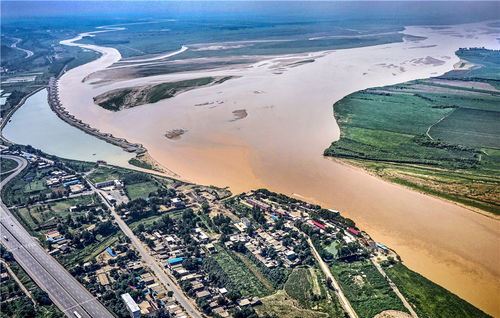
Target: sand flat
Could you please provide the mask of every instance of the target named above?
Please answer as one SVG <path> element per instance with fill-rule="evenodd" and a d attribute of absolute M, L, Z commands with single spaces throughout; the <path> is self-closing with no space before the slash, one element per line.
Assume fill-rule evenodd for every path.
<path fill-rule="evenodd" d="M 330 208 L 338 209 L 353 219 L 376 239 L 396 249 L 408 266 L 459 295 L 490 314 L 500 315 L 497 296 L 500 292 L 500 229 L 498 221 L 470 211 L 462 207 L 391 184 L 322 156 L 323 150 L 340 135 L 333 116 L 332 105 L 347 94 L 366 88 L 389 85 L 440 74 L 452 69 L 458 59 L 453 52 L 460 47 L 479 46 L 498 49 L 497 33 L 485 32 L 485 24 L 469 24 L 444 30 L 421 27 L 407 27 L 404 33 L 424 37 L 417 49 L 412 41 L 327 52 L 300 54 L 301 58 L 315 58 L 314 62 L 295 67 L 282 67 L 283 59 L 297 59 L 297 55 L 270 59 L 243 68 L 164 75 L 127 80 L 99 86 L 82 83 L 83 78 L 116 62 L 120 57 L 116 49 L 84 45 L 105 54 L 101 59 L 69 71 L 60 79 L 59 90 L 62 102 L 72 114 L 95 127 L 144 145 L 155 159 L 187 180 L 199 183 L 229 186 L 235 192 L 262 187 L 288 194 L 297 194 Z M 207 76 L 230 76 L 241 76 L 216 86 L 196 89 L 160 102 L 111 113 L 93 104 L 92 97 L 111 89 Z M 167 127 L 182 127 L 190 132 L 175 141 L 164 137 Z M 250 115 L 243 120 L 231 121 L 234 109 L 246 109 Z M 414 63 L 423 60 L 442 61 L 438 63 Z M 469 34 L 459 38 L 454 34 Z M 207 104 L 204 108 L 194 105 Z M 398 66 L 389 68 L 383 65 Z"/>

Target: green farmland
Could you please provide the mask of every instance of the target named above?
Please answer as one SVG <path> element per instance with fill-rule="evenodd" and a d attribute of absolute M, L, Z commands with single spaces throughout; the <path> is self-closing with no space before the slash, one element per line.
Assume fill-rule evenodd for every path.
<path fill-rule="evenodd" d="M 405 297 L 412 305 L 420 318 L 443 317 L 443 318 L 462 317 L 489 317 L 488 315 L 459 297 L 440 286 L 432 282 L 419 274 L 412 271 L 403 265 L 400 263 L 386 269 L 386 272 L 391 279 L 398 287 Z"/>
<path fill-rule="evenodd" d="M 262 297 L 270 294 L 270 290 L 266 288 L 264 284 L 252 273 L 250 269 L 245 266 L 245 264 L 238 260 L 236 255 L 231 255 L 231 251 L 227 250 L 220 245 L 217 245 L 217 250 L 218 252 L 212 255 L 209 260 L 210 264 L 218 267 L 222 271 L 218 271 L 212 266 L 206 266 L 211 268 L 212 276 L 216 276 L 218 282 L 228 286 L 233 290 L 237 290 L 242 296 L 257 296 Z"/>
<path fill-rule="evenodd" d="M 483 48 L 457 51 L 458 56 L 477 65 L 471 70 L 450 72 L 440 77 L 426 80 L 418 80 L 396 85 L 369 89 L 348 95 L 334 105 L 335 115 L 341 130 L 341 138 L 325 150 L 325 155 L 341 158 L 352 164 L 363 167 L 388 180 L 477 209 L 499 214 L 500 210 L 500 151 L 500 92 L 496 89 L 500 80 L 500 51 L 490 51 Z"/>
<path fill-rule="evenodd" d="M 344 313 L 336 295 L 331 290 L 327 288 L 324 275 L 318 267 L 301 267 L 293 270 L 284 286 L 284 290 L 278 290 L 275 294 L 262 298 L 262 305 L 255 308 L 258 313 L 267 313 L 280 318 L 289 318 L 302 317 L 306 318 L 325 317 L 344 317 Z"/>
<path fill-rule="evenodd" d="M 110 180 L 118 179 L 122 179 L 123 178 L 123 174 L 127 172 L 127 170 L 123 169 L 118 169 L 114 167 L 100 166 L 98 168 L 88 175 L 88 179 L 92 182 L 94 183 L 98 183 Z"/>
<path fill-rule="evenodd" d="M 346 296 L 357 313 L 360 318 L 370 318 L 383 311 L 388 310 L 395 310 L 407 312 L 402 302 L 392 290 L 388 283 L 375 267 L 370 261 L 361 261 L 350 263 L 334 263 L 331 267 L 332 274 L 336 276 Z"/>
<path fill-rule="evenodd" d="M 284 287 L 287 294 L 297 300 L 303 307 L 308 308 L 312 307 L 310 304 L 315 298 L 321 296 L 321 290 L 317 289 L 318 290 L 314 289 L 314 284 L 318 285 L 318 283 L 313 281 L 316 277 L 312 278 L 311 274 L 307 268 L 296 268 L 290 275 Z"/>
<path fill-rule="evenodd" d="M 159 189 L 155 182 L 151 181 L 146 181 L 148 182 L 144 182 L 127 185 L 125 186 L 125 190 L 127 194 L 131 200 L 140 199 L 145 199 L 150 196 L 149 195 L 150 193 L 155 192 Z"/>
<path fill-rule="evenodd" d="M 53 202 L 46 204 L 33 205 L 19 208 L 13 211 L 20 220 L 33 231 L 45 223 L 50 221 L 61 220 L 67 217 L 70 213 L 69 208 L 73 206 L 95 204 L 100 204 L 100 202 L 95 195 L 85 195 Z"/>

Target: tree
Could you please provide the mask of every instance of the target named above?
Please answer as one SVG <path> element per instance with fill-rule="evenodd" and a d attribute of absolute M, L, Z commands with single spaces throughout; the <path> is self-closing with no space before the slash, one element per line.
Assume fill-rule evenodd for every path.
<path fill-rule="evenodd" d="M 97 227 L 96 226 L 95 232 L 104 236 L 106 236 L 110 235 L 116 231 L 117 229 L 117 227 L 111 221 L 108 221 L 100 223 Z"/>
<path fill-rule="evenodd" d="M 48 295 L 45 291 L 38 289 L 36 289 L 32 294 L 33 297 L 38 304 L 42 306 L 51 305 L 52 303 Z"/>
<path fill-rule="evenodd" d="M 187 258 L 183 260 L 182 264 L 184 268 L 190 271 L 194 271 L 198 269 L 199 265 L 199 263 L 197 259 L 193 258 Z"/>
<path fill-rule="evenodd" d="M 210 212 L 210 207 L 207 203 L 203 203 L 201 209 L 202 207 L 202 212 L 206 214 Z"/>
<path fill-rule="evenodd" d="M 145 231 L 145 227 L 144 224 L 140 223 L 137 227 L 137 231 L 140 233 L 144 232 Z"/>
<path fill-rule="evenodd" d="M 327 286 L 328 288 L 333 290 L 334 288 L 332 280 L 330 277 L 327 277 L 326 284 L 327 282 Z"/>
<path fill-rule="evenodd" d="M 227 293 L 226 297 L 233 302 L 236 302 L 240 297 L 241 299 L 241 294 L 237 291 L 232 290 Z"/>
<path fill-rule="evenodd" d="M 208 314 L 211 312 L 210 306 L 208 302 L 203 298 L 196 298 L 196 303 L 202 311 Z"/>
<path fill-rule="evenodd" d="M 134 260 L 137 256 L 136 257 L 136 252 L 134 250 L 130 249 L 128 250 L 127 250 L 126 254 L 126 258 L 130 260 Z"/>

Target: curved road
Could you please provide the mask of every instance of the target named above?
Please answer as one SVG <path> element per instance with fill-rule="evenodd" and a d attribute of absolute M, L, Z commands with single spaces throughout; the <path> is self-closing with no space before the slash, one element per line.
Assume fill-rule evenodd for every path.
<path fill-rule="evenodd" d="M 42 248 L 39 244 L 24 228 L 15 218 L 1 200 L 0 203 L 0 230 L 1 234 L 0 241 L 14 256 L 16 260 L 28 274 L 37 284 L 41 288 L 47 292 L 50 298 L 54 303 L 66 316 L 75 318 L 89 318 L 93 317 L 112 318 L 112 314 L 96 299 L 61 265 Z M 0 191 L 11 180 L 18 175 L 21 171 L 25 169 L 28 163 L 24 158 L 6 155 L 0 157 L 11 159 L 18 163 L 16 171 L 4 179 L 0 181 Z"/>

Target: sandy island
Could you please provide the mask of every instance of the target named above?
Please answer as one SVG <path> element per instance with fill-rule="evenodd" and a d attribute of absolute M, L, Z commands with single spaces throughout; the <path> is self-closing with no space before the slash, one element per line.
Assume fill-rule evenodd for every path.
<path fill-rule="evenodd" d="M 69 71 L 59 80 L 59 91 L 62 103 L 70 113 L 97 128 L 145 146 L 156 160 L 189 181 L 231 187 L 234 192 L 263 187 L 290 195 L 294 194 L 327 207 L 338 209 L 346 216 L 352 218 L 375 239 L 394 248 L 409 267 L 450 290 L 492 315 L 500 315 L 498 296 L 500 292 L 500 227 L 497 221 L 453 204 L 388 183 L 359 170 L 322 157 L 323 150 L 340 135 L 332 113 L 333 102 L 357 90 L 394 84 L 444 73 L 460 61 L 453 53 L 460 47 L 482 46 L 499 49 L 497 35 L 488 30 L 485 23 L 446 27 L 407 27 L 404 33 L 414 36 L 404 42 L 359 48 L 276 57 L 247 66 L 223 70 L 190 72 L 131 79 L 95 86 L 82 80 L 90 74 L 104 69 L 119 61 L 121 57 L 116 49 L 73 43 L 75 39 L 61 42 L 67 45 L 75 45 L 102 53 L 102 58 Z M 194 78 L 205 76 L 240 76 L 216 86 L 197 89 L 179 95 L 174 98 L 113 113 L 94 105 L 92 97 L 113 89 Z M 165 137 L 166 127 L 182 127 L 190 132 L 174 142 Z M 244 109 L 251 115 L 242 120 L 231 120 L 235 109 Z M 286 66 L 299 59 L 315 61 L 294 67 Z"/>

